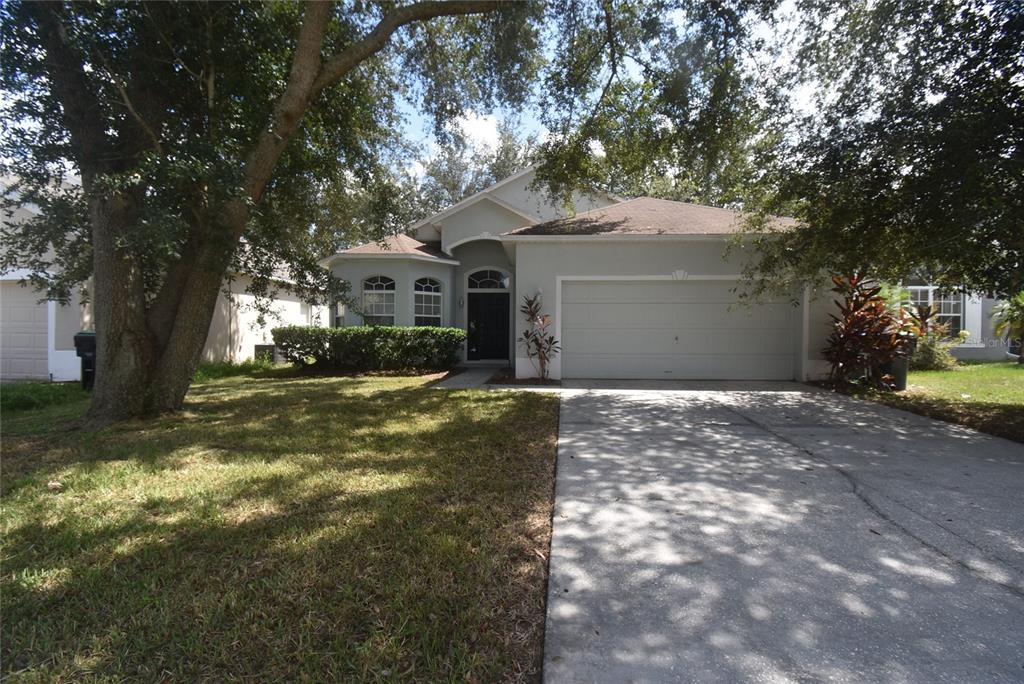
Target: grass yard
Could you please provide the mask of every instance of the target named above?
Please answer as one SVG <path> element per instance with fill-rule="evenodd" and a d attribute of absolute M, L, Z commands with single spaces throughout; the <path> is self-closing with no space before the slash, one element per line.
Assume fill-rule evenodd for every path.
<path fill-rule="evenodd" d="M 2 567 L 1 677 L 16 681 L 144 680 L 377 681 L 535 681 L 540 666 L 557 424 L 557 398 L 539 393 L 447 392 L 426 387 L 430 377 L 271 377 L 263 376 L 220 378 L 193 387 L 183 414 L 89 432 L 62 422 L 81 414 L 87 404 L 81 398 L 3 414 Z"/>
<path fill-rule="evenodd" d="M 968 426 L 992 434 L 1024 442 L 1024 367 L 1012 361 L 967 363 L 947 371 L 916 371 L 909 374 L 907 391 L 898 393 L 873 393 L 871 398 L 891 406 L 939 419 Z"/>

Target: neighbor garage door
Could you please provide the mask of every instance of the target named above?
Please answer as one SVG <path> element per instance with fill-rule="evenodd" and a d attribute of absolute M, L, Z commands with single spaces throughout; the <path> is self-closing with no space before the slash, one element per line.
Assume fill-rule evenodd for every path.
<path fill-rule="evenodd" d="M 40 294 L 32 288 L 22 287 L 13 281 L 2 281 L 0 285 L 0 349 L 0 380 L 7 380 L 48 377 L 47 348 L 47 305 L 37 303 Z"/>
<path fill-rule="evenodd" d="M 732 281 L 656 281 L 564 281 L 562 287 L 562 376 L 568 378 L 788 380 L 794 378 L 795 336 L 794 309 L 785 302 L 775 301 L 748 308 L 733 307 L 737 298 L 730 291 Z"/>

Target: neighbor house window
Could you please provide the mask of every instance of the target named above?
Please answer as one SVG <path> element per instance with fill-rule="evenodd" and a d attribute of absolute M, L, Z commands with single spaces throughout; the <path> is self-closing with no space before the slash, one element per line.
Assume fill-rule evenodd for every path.
<path fill-rule="evenodd" d="M 442 290 L 440 281 L 432 278 L 420 278 L 415 281 L 414 288 L 414 326 L 441 326 L 442 306 Z"/>
<path fill-rule="evenodd" d="M 504 290 L 508 288 L 507 279 L 501 271 L 485 269 L 473 273 L 468 276 L 468 285 L 469 289 L 480 290 Z"/>
<path fill-rule="evenodd" d="M 385 276 L 373 276 L 363 281 L 362 304 L 364 325 L 395 325 L 395 281 Z"/>
<path fill-rule="evenodd" d="M 345 305 L 343 301 L 337 300 L 332 308 L 334 313 L 333 322 L 334 327 L 344 327 Z"/>
<path fill-rule="evenodd" d="M 955 337 L 964 327 L 963 319 L 964 307 L 964 294 L 943 292 L 938 286 L 924 285 L 914 285 L 906 288 L 914 305 L 930 305 L 936 313 L 935 322 L 939 324 L 948 324 L 949 328 L 948 334 Z"/>

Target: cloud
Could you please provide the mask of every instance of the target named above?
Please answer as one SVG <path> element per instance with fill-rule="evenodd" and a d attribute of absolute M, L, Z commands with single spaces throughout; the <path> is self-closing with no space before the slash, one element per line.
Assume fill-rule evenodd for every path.
<path fill-rule="evenodd" d="M 471 110 L 467 110 L 456 120 L 455 124 L 474 148 L 482 150 L 484 149 L 493 150 L 497 147 L 499 139 L 498 127 L 499 121 L 497 116 L 490 114 L 481 115 Z"/>

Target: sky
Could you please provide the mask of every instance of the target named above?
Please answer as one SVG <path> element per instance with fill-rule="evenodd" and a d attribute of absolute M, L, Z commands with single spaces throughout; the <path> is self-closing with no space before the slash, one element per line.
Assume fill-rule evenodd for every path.
<path fill-rule="evenodd" d="M 535 134 L 542 140 L 547 136 L 548 131 L 537 119 L 527 107 L 517 112 L 499 109 L 493 112 L 478 112 L 468 108 L 455 123 L 475 150 L 495 149 L 499 139 L 498 126 L 504 120 L 515 120 L 517 133 L 522 139 Z M 433 125 L 431 119 L 422 115 L 411 102 L 403 101 L 399 109 L 407 122 L 406 138 L 421 147 L 428 158 L 436 154 L 438 147 L 432 129 Z M 411 162 L 407 170 L 417 177 L 422 175 L 424 166 L 421 160 Z"/>

